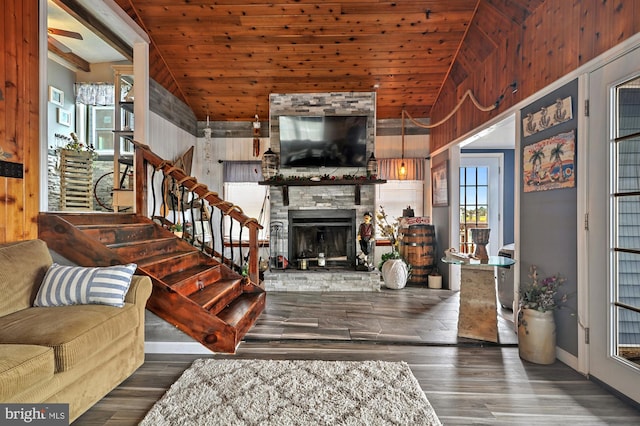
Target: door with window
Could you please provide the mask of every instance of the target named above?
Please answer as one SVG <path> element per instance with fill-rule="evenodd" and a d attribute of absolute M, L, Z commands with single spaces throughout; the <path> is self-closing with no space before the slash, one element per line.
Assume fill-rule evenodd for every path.
<path fill-rule="evenodd" d="M 459 183 L 460 191 L 460 218 L 459 251 L 463 253 L 473 253 L 475 248 L 471 236 L 471 228 L 490 228 L 487 250 L 490 255 L 497 255 L 503 241 L 501 217 L 502 211 L 502 181 L 501 172 L 503 165 L 502 154 L 463 154 L 461 156 Z"/>
<path fill-rule="evenodd" d="M 589 77 L 588 160 L 588 210 L 589 214 L 588 247 L 588 276 L 589 374 L 604 382 L 640 403 L 640 278 L 640 71 L 637 66 L 640 62 L 640 47 L 634 51 L 592 72 Z"/>

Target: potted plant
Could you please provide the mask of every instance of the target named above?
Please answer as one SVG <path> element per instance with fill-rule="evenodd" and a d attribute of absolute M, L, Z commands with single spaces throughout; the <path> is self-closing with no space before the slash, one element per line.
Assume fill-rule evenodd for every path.
<path fill-rule="evenodd" d="M 376 212 L 376 224 L 381 235 L 388 239 L 391 244 L 391 252 L 382 254 L 378 269 L 382 272 L 383 279 L 387 288 L 396 289 L 404 288 L 410 275 L 410 265 L 405 261 L 397 250 L 398 242 L 398 234 L 399 222 L 397 219 L 392 223 L 389 222 L 388 217 L 384 210 L 383 206 L 380 206 L 380 210 Z"/>
<path fill-rule="evenodd" d="M 171 225 L 170 229 L 174 234 L 180 238 L 182 238 L 183 234 L 183 227 L 181 223 L 177 223 L 172 225 Z"/>
<path fill-rule="evenodd" d="M 537 266 L 533 265 L 530 269 L 530 282 L 521 288 L 518 315 L 518 333 L 519 354 L 522 359 L 539 364 L 550 364 L 555 361 L 556 329 L 553 311 L 559 308 L 566 300 L 566 294 L 559 295 L 560 286 L 567 280 L 558 274 L 542 279 L 538 278 Z"/>

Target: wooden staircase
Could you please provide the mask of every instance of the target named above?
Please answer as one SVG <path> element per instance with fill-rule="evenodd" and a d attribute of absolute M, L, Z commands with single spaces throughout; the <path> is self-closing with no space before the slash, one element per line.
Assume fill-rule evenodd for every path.
<path fill-rule="evenodd" d="M 149 276 L 153 283 L 153 291 L 146 308 L 215 352 L 234 353 L 238 344 L 264 309 L 266 297 L 264 290 L 226 265 L 200 251 L 187 242 L 147 218 L 133 214 L 113 213 L 41 213 L 39 217 L 39 237 L 45 241 L 51 249 L 73 262 L 83 266 L 105 266 L 127 263 L 136 263 L 138 268 L 136 273 Z"/>

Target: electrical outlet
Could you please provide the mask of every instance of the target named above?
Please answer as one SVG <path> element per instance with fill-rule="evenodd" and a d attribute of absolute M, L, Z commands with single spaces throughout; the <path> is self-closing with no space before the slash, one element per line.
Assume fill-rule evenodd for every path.
<path fill-rule="evenodd" d="M 4 177 L 23 179 L 23 171 L 24 167 L 22 163 L 16 163 L 4 161 L 0 161 L 0 177 Z"/>

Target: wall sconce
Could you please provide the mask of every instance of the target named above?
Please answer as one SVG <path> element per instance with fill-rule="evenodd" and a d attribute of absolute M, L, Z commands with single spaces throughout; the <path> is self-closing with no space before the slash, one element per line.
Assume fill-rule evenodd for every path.
<path fill-rule="evenodd" d="M 401 163 L 400 168 L 398 172 L 400 179 L 406 179 L 407 173 L 406 167 L 404 161 L 405 134 L 405 115 L 406 113 L 403 107 L 402 113 L 401 124 L 401 138 L 402 146 Z"/>

